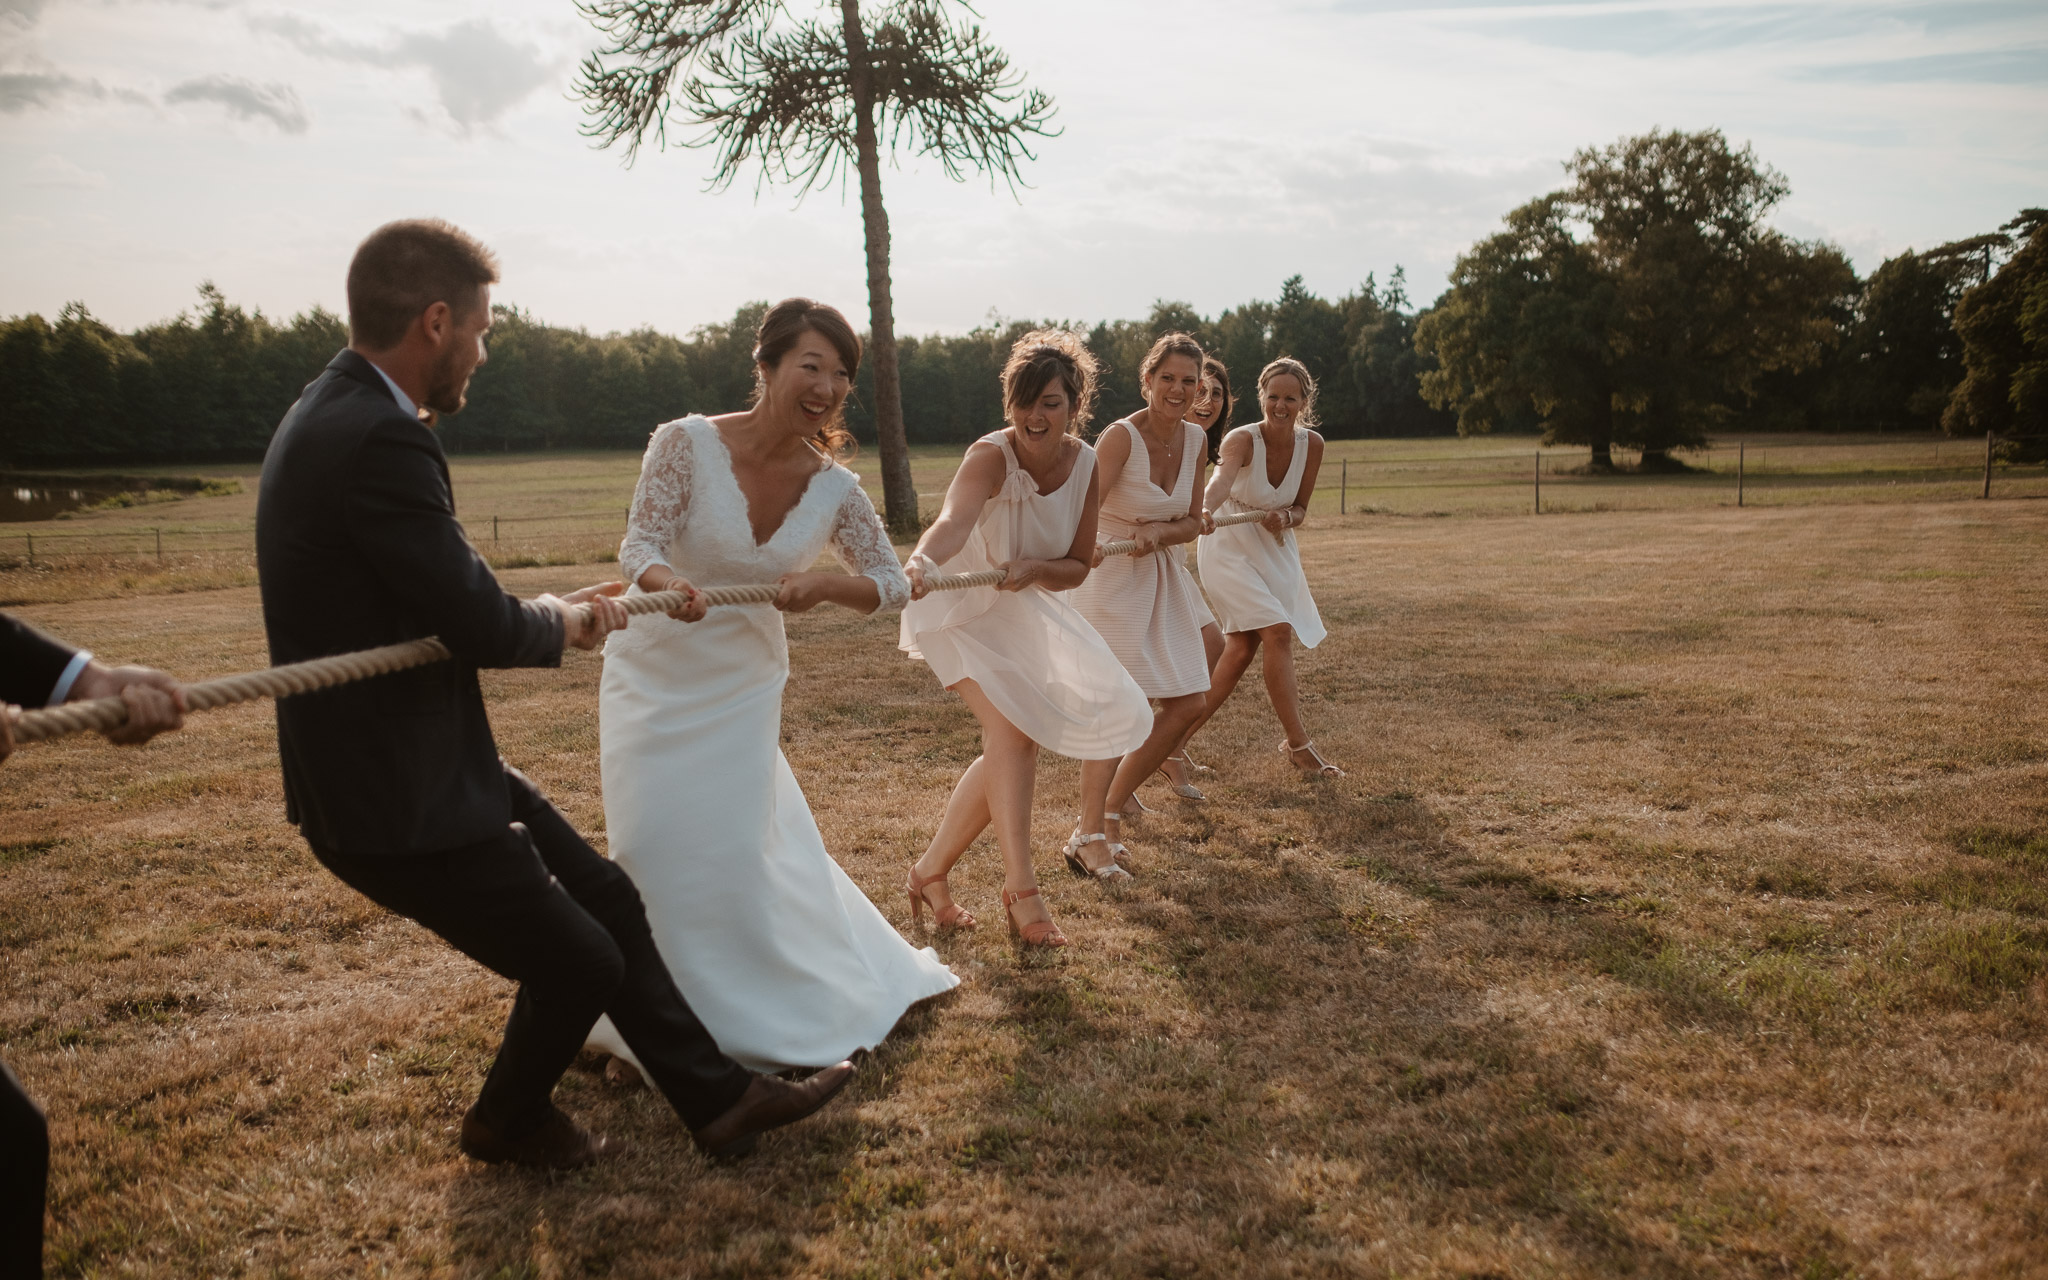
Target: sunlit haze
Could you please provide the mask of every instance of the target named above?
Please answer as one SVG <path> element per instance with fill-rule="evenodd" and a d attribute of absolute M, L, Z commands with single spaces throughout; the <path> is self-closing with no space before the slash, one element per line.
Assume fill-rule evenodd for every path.
<path fill-rule="evenodd" d="M 1386 0 L 1301 4 L 981 0 L 984 26 L 1058 106 L 1063 135 L 1044 142 L 1020 192 L 956 183 L 911 156 L 885 174 L 901 331 L 960 331 L 996 314 L 1086 320 L 1141 315 L 1155 298 L 1184 299 L 1206 312 L 1273 294 L 1291 273 L 1332 297 L 1403 264 L 1419 302 L 1435 297 L 1458 253 L 1516 204 L 1557 185 L 1571 151 L 1656 127 L 1720 128 L 1788 176 L 1794 191 L 1776 221 L 1795 236 L 1833 240 L 1867 273 L 1889 254 L 1995 228 L 2023 206 L 2048 204 L 2048 6 L 2029 0 L 1929 4 L 1743 3 L 1412 4 Z M 0 314 L 51 313 L 75 298 L 124 329 L 189 308 L 200 280 L 278 316 L 319 304 L 341 310 L 344 263 L 361 234 L 391 217 L 438 214 L 477 232 L 502 253 L 502 299 L 557 324 L 686 331 L 754 300 L 807 292 L 866 315 L 858 203 L 842 191 L 704 190 L 708 154 L 647 151 L 633 168 L 582 138 L 570 78 L 596 37 L 567 0 L 356 0 L 350 4 L 200 0 L 0 0 Z"/>

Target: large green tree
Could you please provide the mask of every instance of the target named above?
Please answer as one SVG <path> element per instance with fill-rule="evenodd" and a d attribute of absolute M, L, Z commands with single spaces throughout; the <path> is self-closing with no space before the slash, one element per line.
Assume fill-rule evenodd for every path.
<path fill-rule="evenodd" d="M 2005 452 L 2011 459 L 2038 460 L 2048 456 L 2048 209 L 2028 209 L 2004 227 L 2018 247 L 2000 270 L 1963 296 L 1955 308 L 1955 328 L 1961 344 L 1964 375 L 1948 405 L 1942 422 L 1951 434 L 1990 432 L 2011 438 Z"/>
<path fill-rule="evenodd" d="M 883 148 L 934 158 L 956 181 L 975 171 L 1016 186 L 1032 138 L 1051 135 L 1052 100 L 1024 82 L 976 24 L 949 19 L 949 0 L 831 0 L 824 18 L 796 18 L 793 0 L 580 0 L 579 10 L 603 32 L 606 46 L 583 61 L 577 87 L 593 120 L 585 131 L 607 145 L 624 142 L 630 159 L 647 140 L 665 146 L 675 125 L 678 145 L 715 149 L 714 189 L 722 189 L 756 161 L 762 181 L 787 182 L 803 193 L 836 180 L 850 168 L 858 177 L 865 234 L 875 428 L 882 464 L 886 520 L 898 532 L 917 528 L 918 508 L 909 466 L 892 298 L 889 222 L 881 193 Z"/>
<path fill-rule="evenodd" d="M 1783 177 L 1716 132 L 1654 132 L 1578 153 L 1566 167 L 1572 184 L 1508 214 L 1506 230 L 1476 245 L 1454 268 L 1451 289 L 1417 329 L 1417 347 L 1441 366 L 1423 376 L 1424 394 L 1437 406 L 1458 411 L 1461 432 L 1484 431 L 1534 415 L 1550 441 L 1591 445 L 1595 468 L 1610 465 L 1613 444 L 1641 448 L 1645 467 L 1668 465 L 1672 451 L 1701 447 L 1708 431 L 1744 409 L 1767 373 L 1810 366 L 1839 336 L 1829 311 L 1854 288 L 1854 274 L 1838 249 L 1792 240 L 1765 221 L 1790 190 Z"/>

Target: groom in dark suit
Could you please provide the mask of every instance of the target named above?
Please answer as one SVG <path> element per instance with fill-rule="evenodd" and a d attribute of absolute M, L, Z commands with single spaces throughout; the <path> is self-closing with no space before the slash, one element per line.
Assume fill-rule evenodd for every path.
<path fill-rule="evenodd" d="M 557 666 L 565 644 L 589 650 L 628 620 L 611 584 L 524 602 L 504 592 L 456 522 L 445 457 L 430 424 L 461 409 L 469 377 L 482 361 L 497 262 L 483 245 L 449 224 L 428 220 L 388 223 L 360 245 L 347 275 L 350 341 L 287 413 L 267 450 L 257 507 L 257 553 L 271 660 L 286 663 L 436 635 L 455 659 L 279 701 L 277 711 L 287 810 L 322 863 L 356 889 L 520 985 L 499 1053 L 461 1130 L 461 1149 L 477 1159 L 570 1169 L 602 1157 L 612 1147 L 552 1106 L 552 1091 L 600 1014 L 607 1014 L 703 1148 L 717 1155 L 741 1154 L 759 1132 L 811 1114 L 844 1085 L 854 1069 L 845 1062 L 797 1083 L 750 1073 L 722 1053 L 679 993 L 653 941 L 638 892 L 619 867 L 597 854 L 524 776 L 499 758 L 478 685 L 479 667 Z"/>

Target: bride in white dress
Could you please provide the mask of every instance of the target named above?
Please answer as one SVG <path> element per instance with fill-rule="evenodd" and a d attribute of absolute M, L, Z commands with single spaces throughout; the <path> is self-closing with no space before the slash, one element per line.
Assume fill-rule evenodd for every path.
<path fill-rule="evenodd" d="M 882 1041 L 911 1004 L 955 987 L 959 981 L 931 950 L 910 947 L 831 858 L 778 742 L 789 657 L 781 614 L 833 602 L 864 612 L 903 604 L 910 589 L 871 501 L 831 453 L 846 437 L 839 416 L 860 357 L 859 341 L 840 312 L 807 299 L 789 299 L 769 311 L 757 336 L 757 401 L 749 410 L 712 419 L 694 415 L 659 427 L 649 444 L 620 556 L 621 569 L 639 592 L 779 580 L 777 602 L 705 609 L 699 599 L 670 617 L 644 617 L 608 641 L 600 697 L 602 779 L 610 853 L 639 887 L 658 946 L 684 995 L 724 1052 L 755 1071 L 831 1064 Z M 599 1022 L 588 1043 L 632 1063 L 632 1055 L 608 1019 Z M 850 574 L 806 572 L 829 545 Z"/>

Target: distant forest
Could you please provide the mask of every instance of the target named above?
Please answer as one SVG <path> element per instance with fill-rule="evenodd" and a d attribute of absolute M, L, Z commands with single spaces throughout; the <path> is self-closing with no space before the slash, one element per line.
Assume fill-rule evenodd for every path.
<path fill-rule="evenodd" d="M 33 314 L 0 322 L 0 463 L 19 466 L 258 458 L 283 411 L 348 338 L 343 318 L 318 308 L 282 323 L 236 305 L 207 283 L 193 312 L 123 335 L 94 318 L 82 303 L 69 305 L 52 322 Z M 550 325 L 516 307 L 498 307 L 486 362 L 472 382 L 468 408 L 440 425 L 452 452 L 642 447 L 654 426 L 690 411 L 721 412 L 743 407 L 750 392 L 752 333 L 768 304 L 763 300 L 681 338 L 649 329 L 602 335 Z M 1372 280 L 1335 303 L 1305 290 L 1299 276 L 1284 283 L 1277 301 L 1255 301 L 1207 319 L 1181 303 L 1157 303 L 1146 319 L 1081 325 L 1106 370 L 1096 425 L 1141 406 L 1135 370 L 1155 335 L 1175 328 L 1193 332 L 1231 368 L 1244 415 L 1258 368 L 1281 352 L 1303 357 L 1322 380 L 1321 417 L 1335 436 L 1412 436 L 1455 432 L 1456 415 L 1426 406 L 1417 388 L 1428 363 L 1414 349 L 1415 313 L 1398 270 L 1384 287 Z M 912 443 L 966 443 L 1001 424 L 998 373 L 1014 338 L 1043 321 L 992 322 L 965 334 L 898 338 L 906 421 Z M 865 364 L 847 416 L 858 439 L 873 442 L 871 368 Z"/>
<path fill-rule="evenodd" d="M 1477 431 L 1545 432 L 1554 442 L 1587 442 L 1572 408 L 1575 351 L 1602 347 L 1597 329 L 1577 337 L 1586 305 L 1555 301 L 1570 274 L 1504 233 L 1462 258 L 1453 288 L 1428 309 L 1411 305 L 1401 271 L 1330 301 L 1290 278 L 1272 301 L 1253 301 L 1206 318 L 1184 303 L 1158 302 L 1145 318 L 1087 325 L 1087 340 L 1107 369 L 1095 425 L 1138 407 L 1137 361 L 1160 332 L 1191 331 L 1231 369 L 1241 422 L 1256 418 L 1254 378 L 1279 353 L 1301 357 L 1320 381 L 1322 429 L 1333 438 L 1422 436 Z M 1947 408 L 1951 432 L 2024 429 L 2039 416 L 2040 352 L 2048 349 L 2041 222 L 2022 219 L 2012 230 L 1896 257 L 1862 280 L 1832 250 L 1802 250 L 1834 273 L 1815 277 L 1823 294 L 1800 311 L 1806 357 L 1750 378 L 1716 428 L 1754 431 L 1937 430 Z M 123 335 L 72 303 L 52 321 L 33 314 L 0 321 L 0 465 L 20 468 L 259 458 L 281 414 L 347 339 L 343 319 L 318 308 L 281 323 L 234 304 L 208 283 L 193 312 Z M 452 452 L 641 448 L 654 425 L 692 411 L 719 412 L 743 406 L 751 387 L 750 338 L 765 302 L 678 337 L 647 329 L 603 335 L 549 325 L 517 308 L 501 307 L 466 410 L 440 427 Z M 1014 336 L 1038 322 L 1004 321 L 961 334 L 899 339 L 906 422 L 912 443 L 964 444 L 1001 422 L 997 374 Z M 1616 431 L 1615 443 L 1693 448 L 1698 426 L 1668 433 Z M 873 441 L 866 369 L 848 412 L 857 437 Z M 1973 326 L 1985 333 L 1975 365 L 1964 358 Z"/>

